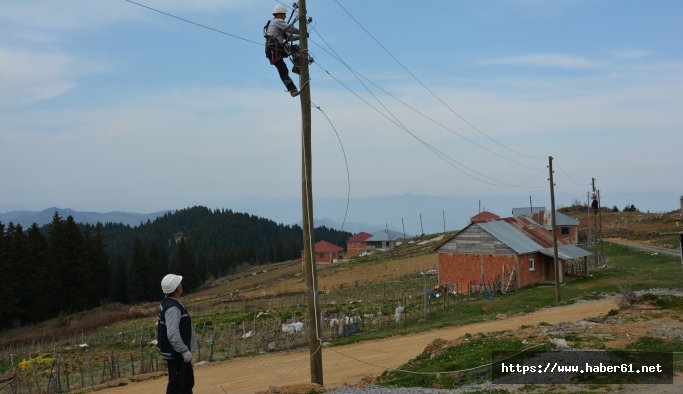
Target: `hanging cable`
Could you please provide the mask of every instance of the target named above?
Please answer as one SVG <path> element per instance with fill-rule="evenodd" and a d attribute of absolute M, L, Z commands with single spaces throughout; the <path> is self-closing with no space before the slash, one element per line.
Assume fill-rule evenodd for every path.
<path fill-rule="evenodd" d="M 577 181 L 573 178 L 559 165 L 555 162 L 555 166 L 561 170 L 567 177 L 567 178 L 576 184 L 583 187 L 590 186 L 590 184 L 584 184 L 580 182 Z"/>
<path fill-rule="evenodd" d="M 484 364 L 474 367 L 458 370 L 449 371 L 431 372 L 413 371 L 396 368 L 387 367 L 372 363 L 350 356 L 338 351 L 326 345 L 326 349 L 355 361 L 371 366 L 380 368 L 386 371 L 398 372 L 416 375 L 446 375 L 472 371 L 492 365 L 494 362 Z M 542 346 L 547 344 L 543 343 L 530 346 L 501 360 L 495 362 L 501 362 L 516 356 L 533 348 Z"/>
<path fill-rule="evenodd" d="M 187 23 L 191 24 L 225 35 L 241 40 L 261 46 L 265 46 L 265 44 L 258 42 L 233 34 L 208 26 L 192 21 L 152 7 L 130 0 L 122 0 L 131 4 L 153 11 L 170 17 Z"/>
<path fill-rule="evenodd" d="M 337 0 L 334 0 L 337 4 L 357 25 L 391 57 L 398 64 L 416 81 L 436 99 L 451 112 L 473 129 L 493 142 L 505 149 L 520 156 L 535 159 L 545 160 L 546 158 L 527 154 L 519 152 L 501 143 L 477 127 L 466 119 L 456 111 L 431 89 L 424 83 L 398 59 L 377 39 Z"/>
<path fill-rule="evenodd" d="M 401 123 L 389 117 L 361 96 L 342 81 L 337 78 L 321 65 L 319 61 L 313 63 L 336 81 L 351 93 L 379 114 L 407 133 L 448 164 L 465 175 L 486 184 L 499 187 L 523 187 L 523 184 L 512 184 L 498 180 L 482 173 L 454 159 L 419 137 L 408 128 Z"/>
<path fill-rule="evenodd" d="M 351 187 L 350 174 L 347 156 L 341 139 L 338 131 L 330 119 L 320 106 L 318 106 L 312 102 L 311 103 L 312 107 L 316 108 L 327 120 L 334 132 L 340 145 L 344 159 L 345 164 L 346 168 L 347 180 L 347 196 L 346 207 L 342 224 L 339 234 L 335 243 L 338 245 L 340 240 L 341 234 L 344 230 L 345 225 L 347 218 L 350 202 Z"/>
<path fill-rule="evenodd" d="M 527 169 L 538 170 L 538 167 L 532 167 L 498 153 L 438 121 L 389 92 L 379 85 L 361 73 L 354 69 L 343 60 L 317 29 L 312 29 L 327 46 L 330 49 L 328 50 L 310 38 L 309 40 L 313 43 L 342 64 L 364 85 L 365 85 L 359 78 L 359 76 L 366 80 L 384 93 L 391 97 L 398 102 L 424 118 L 449 132 L 498 157 Z"/>

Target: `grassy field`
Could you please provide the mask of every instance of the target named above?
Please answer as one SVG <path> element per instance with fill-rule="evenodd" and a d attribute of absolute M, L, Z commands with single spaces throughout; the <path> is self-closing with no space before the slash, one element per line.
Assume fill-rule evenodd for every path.
<path fill-rule="evenodd" d="M 321 273 L 321 308 L 327 317 L 360 316 L 359 333 L 343 337 L 325 321 L 324 337 L 332 346 L 443 327 L 496 319 L 501 314 L 508 316 L 555 305 L 555 286 L 541 285 L 522 289 L 504 296 L 496 296 L 491 299 L 460 297 L 430 299 L 424 312 L 422 292 L 435 284 L 436 277 L 419 274 L 434 266 L 435 255 L 420 251 L 420 255 L 401 259 L 373 259 L 353 264 L 339 266 Z M 215 287 L 188 297 L 186 301 L 199 335 L 203 353 L 196 359 L 216 360 L 260 353 L 270 349 L 277 351 L 306 345 L 306 332 L 283 334 L 278 324 L 300 320 L 306 323 L 306 302 L 302 291 L 285 291 L 294 283 L 303 282 L 299 265 L 290 263 L 269 267 L 259 267 L 237 277 L 222 279 Z M 59 359 L 62 376 L 69 371 L 71 388 L 109 380 L 114 378 L 139 375 L 141 362 L 146 372 L 154 370 L 158 362 L 155 349 L 150 343 L 154 338 L 157 305 L 152 303 L 119 311 L 125 318 L 95 329 L 77 331 L 61 337 L 44 336 L 39 340 L 12 344 L 6 348 L 0 361 L 0 371 L 6 376 L 22 362 L 34 360 L 32 368 L 23 371 L 28 380 L 44 387 L 55 369 L 50 359 Z M 604 248 L 609 267 L 592 273 L 592 277 L 568 283 L 561 287 L 563 304 L 582 299 L 594 299 L 619 290 L 620 286 L 628 286 L 634 290 L 653 288 L 683 287 L 683 271 L 677 258 L 639 252 L 612 244 L 606 244 Z M 62 325 L 71 324 L 87 313 L 42 323 L 42 333 Z M 399 304 L 406 307 L 408 316 L 397 325 L 393 320 L 393 311 Z M 495 346 L 495 341 L 488 345 L 490 339 L 482 339 L 481 347 Z M 475 358 L 456 365 L 461 366 L 479 362 Z M 254 335 L 243 337 L 251 331 Z M 106 306 L 101 313 L 106 314 Z"/>

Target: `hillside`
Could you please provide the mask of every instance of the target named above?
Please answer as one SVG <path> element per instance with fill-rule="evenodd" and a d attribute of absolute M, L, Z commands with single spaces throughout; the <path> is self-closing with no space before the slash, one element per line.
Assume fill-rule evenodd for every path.
<path fill-rule="evenodd" d="M 560 211 L 572 217 L 579 219 L 581 223 L 581 230 L 585 232 L 592 228 L 593 222 L 598 229 L 602 223 L 603 238 L 626 239 L 674 249 L 679 249 L 679 241 L 677 236 L 670 233 L 683 232 L 683 212 L 679 210 L 663 213 L 625 212 L 614 212 L 610 209 L 604 207 L 596 217 L 588 211 L 587 206 L 561 208 Z"/>

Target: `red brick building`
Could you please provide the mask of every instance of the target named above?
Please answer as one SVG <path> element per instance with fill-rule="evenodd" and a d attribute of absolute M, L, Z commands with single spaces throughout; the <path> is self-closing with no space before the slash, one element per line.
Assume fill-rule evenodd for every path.
<path fill-rule="evenodd" d="M 317 264 L 321 267 L 326 267 L 330 265 L 333 261 L 340 258 L 340 254 L 343 250 L 343 248 L 329 242 L 322 240 L 317 242 L 314 246 L 315 254 L 315 260 Z M 303 257 L 303 250 L 302 253 L 302 268 L 305 261 Z"/>
<path fill-rule="evenodd" d="M 366 232 L 361 232 L 354 235 L 347 240 L 347 256 L 352 257 L 368 251 L 368 246 L 366 242 L 373 235 Z"/>
<path fill-rule="evenodd" d="M 464 293 L 497 284 L 507 289 L 513 289 L 537 283 L 554 281 L 553 245 L 551 232 L 543 226 L 524 216 L 520 216 L 478 223 L 472 223 L 445 243 L 438 251 L 439 269 L 439 283 L 444 284 L 456 284 L 458 292 Z M 563 274 L 567 261 L 584 258 L 591 254 L 586 251 L 558 239 L 558 253 Z"/>

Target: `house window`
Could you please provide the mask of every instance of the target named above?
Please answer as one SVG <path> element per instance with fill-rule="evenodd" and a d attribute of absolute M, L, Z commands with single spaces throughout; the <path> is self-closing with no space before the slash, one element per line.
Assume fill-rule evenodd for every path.
<path fill-rule="evenodd" d="M 566 227 L 561 227 L 561 235 L 566 236 L 566 235 L 570 235 L 570 228 L 565 226 Z"/>
<path fill-rule="evenodd" d="M 535 262 L 533 258 L 530 258 L 529 261 L 529 271 L 535 271 Z"/>

